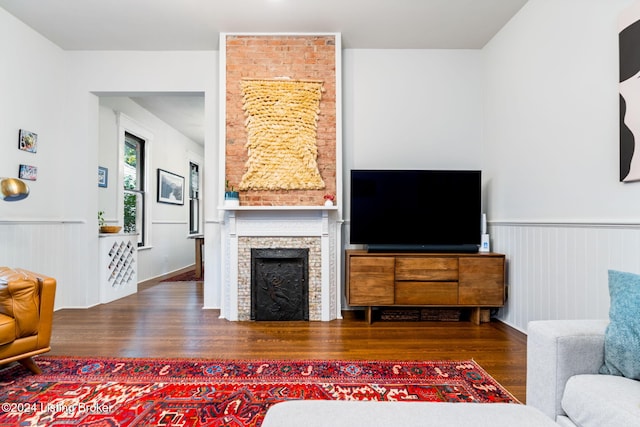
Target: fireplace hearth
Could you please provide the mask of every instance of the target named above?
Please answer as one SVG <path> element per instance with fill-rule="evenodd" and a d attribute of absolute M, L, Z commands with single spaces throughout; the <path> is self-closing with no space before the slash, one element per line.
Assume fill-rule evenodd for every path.
<path fill-rule="evenodd" d="M 309 248 L 252 248 L 251 253 L 251 319 L 259 321 L 282 321 L 309 320 L 309 304 L 308 300 L 309 288 L 308 272 L 309 268 Z"/>

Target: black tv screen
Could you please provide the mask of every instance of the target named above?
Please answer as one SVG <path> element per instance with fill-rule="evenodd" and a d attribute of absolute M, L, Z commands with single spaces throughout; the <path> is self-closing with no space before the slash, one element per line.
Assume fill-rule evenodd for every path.
<path fill-rule="evenodd" d="M 481 171 L 475 170 L 351 170 L 350 239 L 351 244 L 365 244 L 369 251 L 386 251 L 477 252 L 480 243 L 482 229 L 481 198 Z"/>

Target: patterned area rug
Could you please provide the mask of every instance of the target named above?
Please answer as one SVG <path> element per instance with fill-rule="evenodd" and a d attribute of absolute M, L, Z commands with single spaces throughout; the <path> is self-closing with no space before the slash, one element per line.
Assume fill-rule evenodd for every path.
<path fill-rule="evenodd" d="M 44 425 L 85 426 L 260 426 L 267 409 L 277 402 L 295 399 L 474 402 L 519 402 L 473 361 L 434 361 L 416 362 L 394 361 L 245 361 L 178 359 L 132 359 L 37 357 L 36 361 L 43 371 L 42 375 L 32 375 L 20 365 L 14 364 L 0 371 L 0 426 L 40 426 Z"/>
<path fill-rule="evenodd" d="M 169 277 L 161 281 L 162 282 L 169 282 L 192 281 L 203 281 L 204 279 L 204 271 L 201 278 L 197 279 L 196 280 L 195 274 L 195 270 L 190 270 L 183 273 L 178 274 L 174 276 Z"/>

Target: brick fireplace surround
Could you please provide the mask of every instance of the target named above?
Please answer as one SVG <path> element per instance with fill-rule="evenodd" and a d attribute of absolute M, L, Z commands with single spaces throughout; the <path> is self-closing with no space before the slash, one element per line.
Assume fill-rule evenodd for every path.
<path fill-rule="evenodd" d="M 324 82 L 317 127 L 317 166 L 326 187 L 320 190 L 251 190 L 240 192 L 240 207 L 220 206 L 225 215 L 222 227 L 222 274 L 221 317 L 235 321 L 245 321 L 251 319 L 251 249 L 276 248 L 308 248 L 309 321 L 328 321 L 341 318 L 341 206 L 340 202 L 341 184 L 340 63 L 341 51 L 339 34 L 326 34 L 221 34 L 220 43 L 221 65 L 221 94 L 221 121 L 226 124 L 222 129 L 221 141 L 225 141 L 221 162 L 221 183 L 228 181 L 237 188 L 245 171 L 248 157 L 245 145 L 247 138 L 240 83 L 243 78 L 264 79 L 285 77 L 296 80 L 312 79 Z M 324 206 L 324 194 L 336 195 L 336 206 Z"/>

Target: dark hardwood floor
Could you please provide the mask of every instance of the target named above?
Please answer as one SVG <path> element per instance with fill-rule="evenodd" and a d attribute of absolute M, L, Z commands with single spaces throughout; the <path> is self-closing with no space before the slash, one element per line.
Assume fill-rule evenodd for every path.
<path fill-rule="evenodd" d="M 370 325 L 364 321 L 363 312 L 345 311 L 345 319 L 328 322 L 231 322 L 219 318 L 219 310 L 202 310 L 203 293 L 201 282 L 167 282 L 151 281 L 140 286 L 137 294 L 109 303 L 86 309 L 64 309 L 55 311 L 50 355 L 175 358 L 274 359 L 410 360 L 462 360 L 473 359 L 523 403 L 525 399 L 526 357 L 526 336 L 500 322 L 494 321 L 476 326 L 467 321 L 455 322 L 424 322 L 378 321 Z"/>

